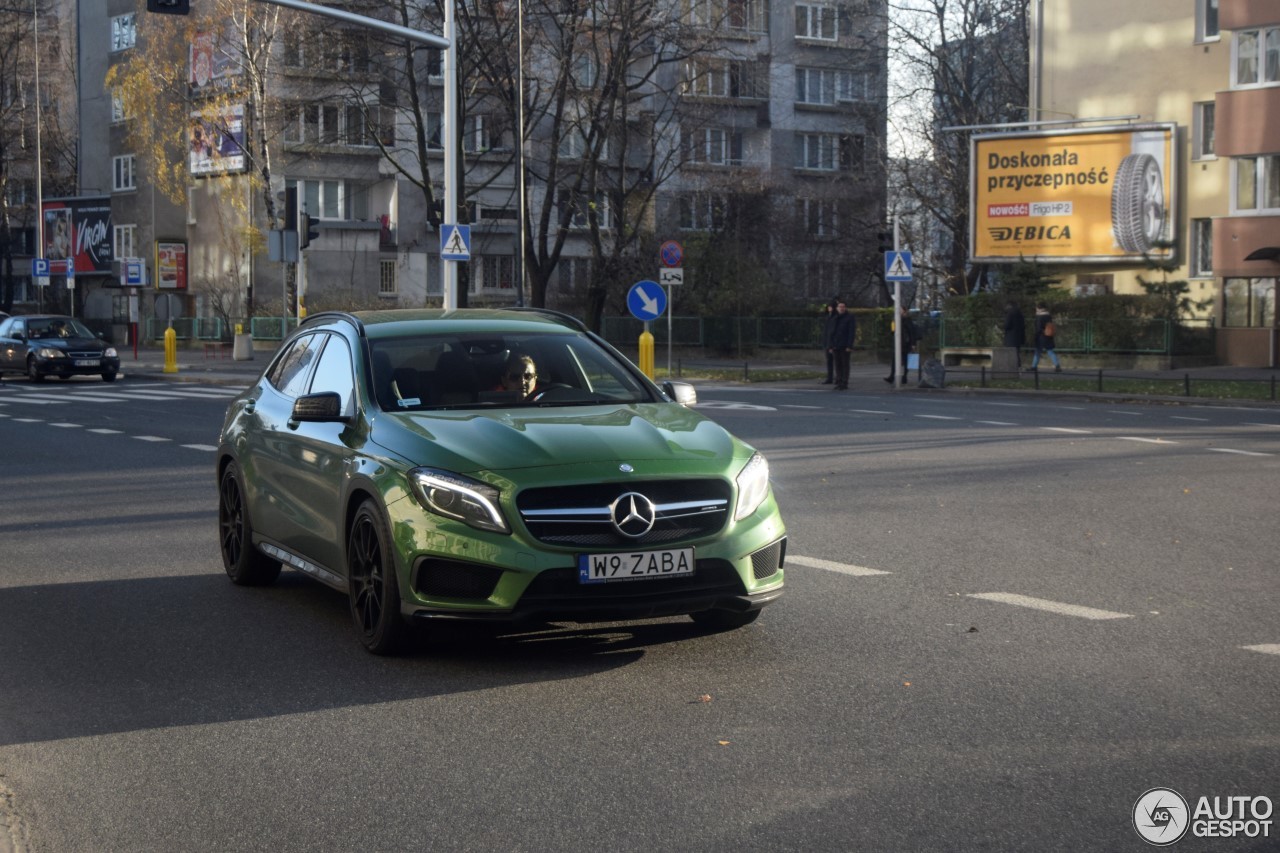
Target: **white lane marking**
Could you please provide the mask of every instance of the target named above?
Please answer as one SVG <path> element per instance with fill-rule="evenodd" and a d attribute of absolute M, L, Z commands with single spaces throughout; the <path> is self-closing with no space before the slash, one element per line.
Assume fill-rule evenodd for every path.
<path fill-rule="evenodd" d="M 971 597 L 1051 612 L 1093 620 L 1106 620 L 1124 618 L 1131 618 L 1133 614 L 1128 614 L 1057 602 L 1009 593 L 983 593 L 969 595 Z"/>
<path fill-rule="evenodd" d="M 137 440 L 151 442 L 167 442 L 172 440 L 168 438 L 148 435 L 143 435 L 139 436 L 131 436 Z"/>
<path fill-rule="evenodd" d="M 728 401 L 718 401 L 710 400 L 708 401 L 699 401 L 696 405 L 697 408 L 705 408 L 735 410 L 776 411 L 774 407 L 762 405 Z"/>
<path fill-rule="evenodd" d="M 94 428 L 94 429 L 87 430 L 92 433 L 106 435 L 121 434 L 123 431 L 105 428 Z"/>
<path fill-rule="evenodd" d="M 1 413 L 0 414 L 0 418 L 7 418 L 11 417 L 9 414 Z"/>
<path fill-rule="evenodd" d="M 1253 422 L 1243 422 L 1245 423 L 1242 425 L 1251 426 L 1267 427 L 1276 428 L 1280 428 L 1280 424 L 1271 423 Z"/>
<path fill-rule="evenodd" d="M 28 418 L 15 418 L 13 419 L 15 422 L 26 423 L 43 423 L 42 419 Z"/>
<path fill-rule="evenodd" d="M 939 415 L 923 414 L 917 414 L 916 417 L 926 419 L 946 420 L 950 421 L 961 420 L 961 417 Z"/>
<path fill-rule="evenodd" d="M 1076 411 L 1085 411 L 1085 407 L 1063 406 L 1052 406 L 1049 408 L 1053 408 L 1061 410 Z"/>
<path fill-rule="evenodd" d="M 792 555 L 787 558 L 787 562 L 792 562 L 812 567 L 854 576 L 869 576 L 890 574 L 889 572 L 853 565 L 840 563 L 816 558 Z"/>
<path fill-rule="evenodd" d="M 217 447 L 203 444 L 183 444 L 182 447 L 195 450 L 207 451 L 212 452 L 217 450 Z"/>
<path fill-rule="evenodd" d="M 1211 452 L 1215 452 L 1232 454 L 1257 457 L 1265 457 L 1273 455 L 1269 453 L 1257 452 L 1233 449 L 1225 448 L 1206 448 Z"/>
<path fill-rule="evenodd" d="M 1151 438 L 1128 436 L 1116 436 L 1120 440 L 1124 440 L 1147 443 L 1165 445 L 1175 445 L 1179 443 L 1159 438 Z"/>
<path fill-rule="evenodd" d="M 1108 413 L 1121 415 L 1138 416 L 1142 416 L 1146 413 L 1140 412 L 1129 411 L 1115 410 L 1108 410 Z"/>
<path fill-rule="evenodd" d="M 824 407 L 814 406 L 794 404 L 783 404 L 780 408 L 815 410 L 819 410 Z"/>
<path fill-rule="evenodd" d="M 878 410 L 852 409 L 850 410 L 856 413 L 874 414 L 885 415 L 889 415 L 894 414 L 890 411 Z"/>
<path fill-rule="evenodd" d="M 82 424 L 59 422 L 52 422 L 48 425 L 52 427 L 63 428 L 81 428 Z"/>
<path fill-rule="evenodd" d="M 196 399 L 219 399 L 208 394 L 196 391 L 183 389 L 167 389 L 163 390 L 141 389 L 130 389 L 130 393 L 138 397 L 153 398 L 161 396 Z"/>
<path fill-rule="evenodd" d="M 1241 646 L 1242 649 L 1268 654 L 1276 655 L 1280 655 L 1280 644 L 1260 644 L 1258 645 Z"/>
<path fill-rule="evenodd" d="M 30 403 L 35 405 L 60 404 L 67 402 L 63 399 L 51 397 L 43 397 L 25 394 L 19 395 L 7 398 L 6 402 Z"/>
<path fill-rule="evenodd" d="M 1184 416 L 1170 416 L 1172 419 L 1188 421 L 1199 422 L 1207 422 L 1210 420 L 1208 418 L 1204 418 Z"/>
<path fill-rule="evenodd" d="M 978 420 L 977 423 L 1000 426 L 1017 426 L 1018 424 L 1010 422 L 987 420 Z"/>
<path fill-rule="evenodd" d="M 1024 407 L 1028 404 L 1024 404 L 1009 402 L 988 402 L 988 405 L 1000 406 L 1009 407 Z"/>
<path fill-rule="evenodd" d="M 1053 427 L 1041 427 L 1042 430 L 1065 433 L 1072 434 L 1092 434 L 1092 431 L 1080 429 Z"/>
<path fill-rule="evenodd" d="M 161 392 L 134 392 L 124 399 L 131 401 L 169 401 L 185 399 L 190 399 L 176 394 Z"/>

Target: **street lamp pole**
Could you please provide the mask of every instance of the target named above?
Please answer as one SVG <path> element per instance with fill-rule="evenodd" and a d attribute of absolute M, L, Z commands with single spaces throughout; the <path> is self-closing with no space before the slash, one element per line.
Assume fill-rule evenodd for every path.
<path fill-rule="evenodd" d="M 519 198 L 518 215 L 518 231 L 516 243 L 517 273 L 517 305 L 523 306 L 526 280 L 525 242 L 527 215 L 525 160 L 525 87 L 523 63 L 524 39 L 523 0 L 517 0 L 517 21 L 518 27 L 517 48 L 518 80 L 517 103 L 517 131 L 519 135 L 517 157 L 517 178 Z"/>
<path fill-rule="evenodd" d="M 37 239 L 34 256 L 44 258 L 44 224 L 42 178 L 41 107 L 39 68 L 40 53 L 39 46 L 38 7 L 39 0 L 33 0 L 33 40 L 34 62 L 36 146 L 35 150 L 36 216 L 36 229 Z M 38 311 L 43 312 L 43 288 L 36 284 Z"/>

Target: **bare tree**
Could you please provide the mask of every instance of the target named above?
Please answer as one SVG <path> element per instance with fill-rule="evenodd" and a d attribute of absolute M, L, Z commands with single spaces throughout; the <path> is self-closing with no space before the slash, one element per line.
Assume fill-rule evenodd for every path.
<path fill-rule="evenodd" d="M 911 235 L 916 246 L 930 248 L 921 257 L 935 257 L 936 270 L 952 293 L 970 293 L 984 271 L 968 264 L 969 200 L 969 140 L 972 130 L 948 130 L 1025 119 L 1028 100 L 1028 0 L 890 0 L 890 63 L 897 73 L 892 87 L 891 125 L 907 156 L 897 160 L 893 182 L 937 232 Z"/>

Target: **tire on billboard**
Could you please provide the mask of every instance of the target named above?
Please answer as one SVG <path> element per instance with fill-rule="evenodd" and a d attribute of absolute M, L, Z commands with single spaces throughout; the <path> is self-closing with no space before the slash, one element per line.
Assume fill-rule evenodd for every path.
<path fill-rule="evenodd" d="M 1116 171 L 1113 183 L 1111 203 L 1112 228 L 1118 246 L 1125 252 L 1148 253 L 1164 233 L 1166 213 L 1163 178 L 1159 163 L 1151 154 L 1136 153 L 1125 156 Z"/>

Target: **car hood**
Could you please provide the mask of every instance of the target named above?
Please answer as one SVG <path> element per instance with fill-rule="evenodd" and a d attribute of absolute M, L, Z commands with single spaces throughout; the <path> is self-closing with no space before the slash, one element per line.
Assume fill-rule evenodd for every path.
<path fill-rule="evenodd" d="M 381 413 L 373 421 L 371 439 L 415 465 L 439 467 L 461 473 L 602 462 L 668 461 L 694 464 L 747 456 L 753 451 L 717 424 L 683 406 L 668 403 L 627 405 L 455 412 Z"/>
<path fill-rule="evenodd" d="M 68 351 L 74 350 L 79 351 L 104 351 L 107 345 L 100 340 L 94 338 L 80 337 L 72 338 L 39 338 L 33 339 L 28 343 L 32 349 L 44 347 Z"/>

